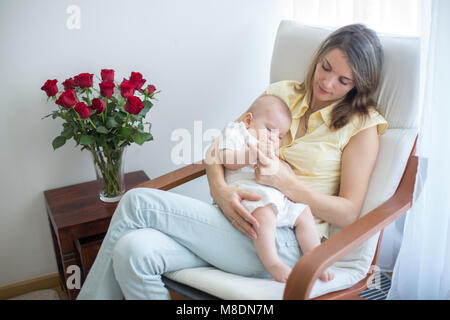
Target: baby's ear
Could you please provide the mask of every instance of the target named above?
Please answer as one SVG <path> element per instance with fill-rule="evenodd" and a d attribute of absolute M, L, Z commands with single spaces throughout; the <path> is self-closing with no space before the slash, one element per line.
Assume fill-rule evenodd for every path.
<path fill-rule="evenodd" d="M 244 120 L 243 121 L 246 126 L 247 130 L 248 129 L 253 119 L 253 117 L 252 113 L 248 112 L 247 112 L 244 117 Z"/>

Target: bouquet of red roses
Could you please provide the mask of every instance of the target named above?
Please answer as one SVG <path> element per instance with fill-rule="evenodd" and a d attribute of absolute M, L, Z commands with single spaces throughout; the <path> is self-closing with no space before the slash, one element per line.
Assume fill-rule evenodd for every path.
<path fill-rule="evenodd" d="M 62 84 L 65 88 L 60 95 L 56 80 L 47 80 L 41 89 L 46 92 L 48 99 L 52 98 L 60 108 L 41 119 L 51 116 L 54 118 L 59 117 L 66 121 L 63 125 L 64 129 L 59 136 L 54 139 L 52 143 L 54 149 L 63 146 L 68 139 L 73 138 L 78 145 L 83 145 L 81 150 L 97 146 L 108 147 L 112 149 L 135 142 L 140 145 L 153 139 L 150 131 L 151 123 L 143 121 L 147 113 L 153 105 L 151 101 L 158 92 L 154 85 L 148 85 L 144 90 L 142 87 L 146 81 L 140 72 L 132 72 L 128 80 L 124 78 L 121 84 L 114 82 L 114 70 L 105 69 L 101 71 L 101 81 L 98 89 L 93 86 L 93 74 L 83 73 L 65 80 Z M 144 123 L 149 125 L 148 132 L 144 130 Z"/>
<path fill-rule="evenodd" d="M 144 121 L 146 115 L 153 105 L 152 100 L 156 100 L 155 95 L 161 91 L 157 91 L 154 85 L 143 87 L 146 81 L 140 72 L 132 72 L 129 79 L 124 79 L 120 84 L 114 81 L 114 70 L 102 69 L 97 89 L 93 82 L 94 75 L 89 73 L 81 73 L 62 82 L 63 89 L 58 88 L 57 80 L 47 80 L 41 88 L 48 96 L 47 101 L 52 98 L 59 108 L 41 119 L 52 116 L 53 120 L 58 117 L 64 120 L 62 132 L 52 142 L 54 150 L 64 145 L 66 141 L 72 138 L 76 141 L 76 146 L 82 145 L 81 150 L 87 149 L 92 152 L 96 166 L 100 169 L 106 184 L 107 180 L 111 180 L 111 190 L 106 190 L 109 195 L 114 195 L 118 193 L 120 188 L 118 175 L 122 161 L 121 156 L 123 148 L 134 143 L 141 145 L 146 142 L 154 139 L 150 131 L 152 123 Z M 100 151 L 104 152 L 104 157 L 99 155 Z M 144 125 L 149 125 L 146 131 Z"/>

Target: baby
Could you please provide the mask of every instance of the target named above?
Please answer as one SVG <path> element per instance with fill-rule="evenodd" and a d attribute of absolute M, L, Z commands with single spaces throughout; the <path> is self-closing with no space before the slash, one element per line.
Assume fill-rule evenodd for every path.
<path fill-rule="evenodd" d="M 225 178 L 228 184 L 261 196 L 261 201 L 251 201 L 243 200 L 242 205 L 256 218 L 260 225 L 257 230 L 258 238 L 253 240 L 257 252 L 265 268 L 275 280 L 285 283 L 292 269 L 279 258 L 276 249 L 275 235 L 277 227 L 287 226 L 295 229 L 296 237 L 301 249 L 304 254 L 320 244 L 320 238 L 315 226 L 314 219 L 309 206 L 291 201 L 277 189 L 257 183 L 255 179 L 254 165 L 257 162 L 250 159 L 247 143 L 273 145 L 274 153 L 278 153 L 280 142 L 290 129 L 292 119 L 290 111 L 284 101 L 274 95 L 264 95 L 255 100 L 244 116 L 242 123 L 231 122 L 223 130 L 219 138 L 218 155 L 225 168 Z M 331 280 L 334 276 L 328 268 L 319 278 L 323 281 Z"/>

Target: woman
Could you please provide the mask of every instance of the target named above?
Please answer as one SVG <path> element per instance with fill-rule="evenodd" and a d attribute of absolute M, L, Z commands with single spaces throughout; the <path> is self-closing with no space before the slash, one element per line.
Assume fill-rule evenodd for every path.
<path fill-rule="evenodd" d="M 256 177 L 258 182 L 277 188 L 293 201 L 308 204 L 316 218 L 318 228 L 324 238 L 355 221 L 359 216 L 378 151 L 378 136 L 386 130 L 387 123 L 375 109 L 376 103 L 369 98 L 377 88 L 380 78 L 382 63 L 382 48 L 375 33 L 361 25 L 350 25 L 335 31 L 319 47 L 304 82 L 286 81 L 271 84 L 265 93 L 279 96 L 286 102 L 292 112 L 293 120 L 289 134 L 283 140 L 279 158 L 268 158 L 259 153 Z M 125 194 L 118 206 L 98 255 L 79 294 L 78 299 L 150 299 L 168 299 L 169 295 L 161 280 L 162 273 L 181 269 L 212 265 L 227 272 L 254 277 L 268 277 L 251 241 L 256 235 L 257 222 L 240 203 L 241 199 L 258 200 L 258 196 L 228 186 L 224 179 L 223 167 L 216 161 L 207 161 L 207 175 L 212 197 L 218 206 L 173 193 L 150 189 L 133 189 Z M 293 267 L 301 255 L 293 229 L 279 228 L 276 233 L 278 255 L 288 266 Z M 261 175 L 265 167 L 279 165 L 279 170 L 271 175 Z M 215 141 L 210 149 L 213 160 Z"/>

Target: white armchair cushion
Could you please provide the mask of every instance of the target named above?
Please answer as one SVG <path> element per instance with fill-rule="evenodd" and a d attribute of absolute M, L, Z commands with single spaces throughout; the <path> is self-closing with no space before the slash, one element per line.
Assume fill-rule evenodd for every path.
<path fill-rule="evenodd" d="M 400 182 L 417 134 L 417 129 L 388 129 L 380 138 L 380 147 L 377 160 L 369 185 L 366 198 L 361 212 L 361 216 L 365 215 L 388 200 L 395 192 Z M 370 268 L 375 252 L 379 234 L 378 233 L 353 250 L 334 264 L 338 268 L 346 268 L 347 272 L 355 273 L 359 279 L 352 284 L 354 284 L 365 277 Z M 331 234 L 337 233 L 340 229 L 332 227 Z"/>
<path fill-rule="evenodd" d="M 273 280 L 245 277 L 225 272 L 213 267 L 202 267 L 198 268 L 192 268 L 166 273 L 165 276 L 170 279 L 222 299 L 227 300 L 282 300 L 285 287 L 285 284 Z M 348 271 L 344 268 L 338 268 L 332 265 L 331 269 L 334 273 L 335 277 L 331 282 L 316 281 L 311 292 L 311 298 L 322 295 L 328 292 L 344 289 L 349 287 L 360 280 L 357 274 Z"/>

